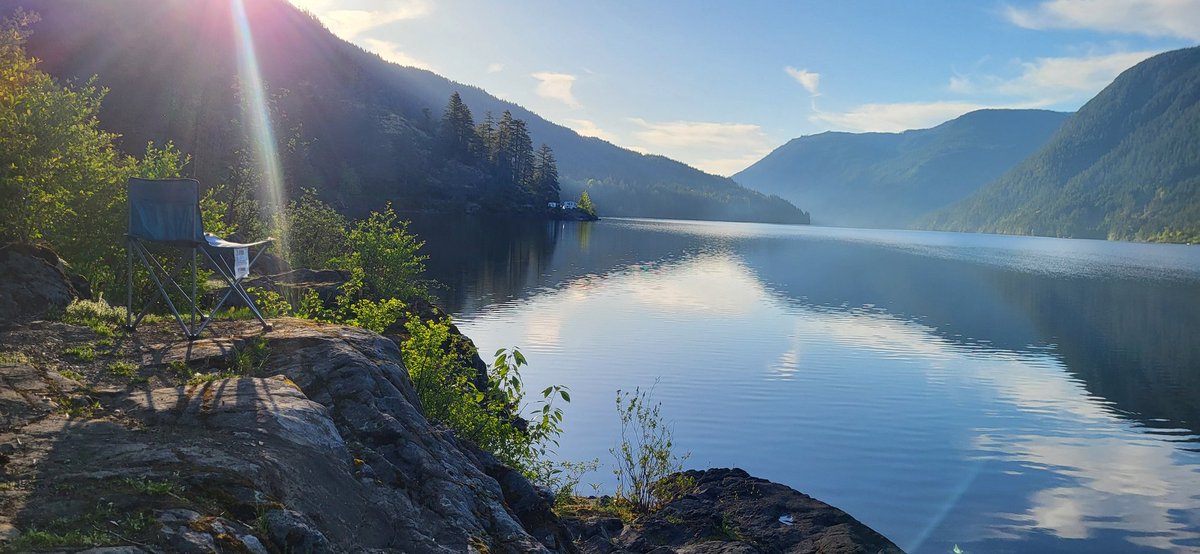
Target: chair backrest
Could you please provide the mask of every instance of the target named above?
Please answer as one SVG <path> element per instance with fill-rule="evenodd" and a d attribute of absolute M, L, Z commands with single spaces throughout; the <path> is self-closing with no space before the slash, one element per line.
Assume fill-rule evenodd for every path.
<path fill-rule="evenodd" d="M 205 242 L 199 204 L 199 182 L 193 179 L 150 180 L 131 177 L 128 182 L 129 224 L 129 236 L 143 240 L 174 243 L 189 246 Z"/>

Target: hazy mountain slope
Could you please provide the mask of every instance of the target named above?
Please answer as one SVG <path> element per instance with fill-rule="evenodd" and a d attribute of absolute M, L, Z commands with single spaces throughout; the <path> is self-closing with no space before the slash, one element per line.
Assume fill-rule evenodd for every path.
<path fill-rule="evenodd" d="M 497 116 L 506 109 L 525 121 L 535 142 L 553 146 L 564 185 L 596 180 L 590 192 L 603 214 L 781 221 L 804 221 L 805 214 L 785 201 L 773 199 L 667 158 L 639 154 L 555 125 L 516 105 L 499 100 L 478 88 L 456 83 L 427 71 L 394 65 L 337 38 L 312 18 L 282 0 L 251 0 L 244 3 L 260 70 L 273 95 L 285 173 L 291 186 L 315 186 L 350 209 L 372 207 L 389 198 L 406 208 L 443 207 L 468 202 L 478 176 L 467 168 L 430 168 L 428 160 L 436 125 L 451 93 L 458 91 L 480 121 L 489 110 Z M 7 15 L 19 6 L 42 15 L 28 44 L 30 52 L 43 60 L 43 69 L 58 77 L 84 80 L 96 74 L 99 84 L 110 89 L 101 115 L 102 125 L 124 135 L 123 148 L 137 152 L 147 140 L 171 140 L 195 158 L 191 169 L 203 182 L 214 182 L 227 176 L 240 133 L 244 132 L 237 88 L 238 58 L 231 3 L 199 0 L 0 0 L 0 13 Z M 643 211 L 621 209 L 633 205 Z"/>
<path fill-rule="evenodd" d="M 936 229 L 1093 238 L 1192 241 L 1200 239 L 1200 47 L 1162 53 L 1131 67 L 1072 116 L 1042 149 L 971 197 L 921 222 L 923 226 Z"/>
<path fill-rule="evenodd" d="M 1038 149 L 1064 121 L 1068 114 L 1039 110 L 978 110 L 933 128 L 894 133 L 862 133 L 829 132 L 793 139 L 732 178 L 737 182 L 768 194 L 777 194 L 812 211 L 817 223 L 861 227 L 905 227 L 917 218 L 968 196 Z"/>

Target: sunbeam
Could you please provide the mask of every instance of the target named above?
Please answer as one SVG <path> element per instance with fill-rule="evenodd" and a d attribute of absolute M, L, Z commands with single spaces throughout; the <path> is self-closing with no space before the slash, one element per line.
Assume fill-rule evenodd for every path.
<path fill-rule="evenodd" d="M 234 31 L 237 43 L 238 70 L 242 96 L 244 118 L 250 127 L 251 147 L 255 163 L 264 180 L 256 193 L 261 206 L 270 213 L 282 210 L 285 202 L 283 176 L 279 159 L 266 96 L 266 89 L 259 69 L 251 30 L 245 9 L 244 0 L 231 0 Z M 281 226 L 278 239 L 281 252 L 287 252 L 289 247 L 289 237 L 286 218 L 274 218 Z"/>

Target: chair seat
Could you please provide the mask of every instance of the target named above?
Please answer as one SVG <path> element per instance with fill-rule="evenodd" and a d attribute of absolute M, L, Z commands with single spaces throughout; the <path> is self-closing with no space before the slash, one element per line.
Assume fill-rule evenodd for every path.
<path fill-rule="evenodd" d="M 273 242 L 273 238 L 268 238 L 263 240 L 250 243 L 240 243 L 228 241 L 211 234 L 205 233 L 204 237 L 208 246 L 214 248 L 244 248 L 253 247 L 268 243 Z"/>

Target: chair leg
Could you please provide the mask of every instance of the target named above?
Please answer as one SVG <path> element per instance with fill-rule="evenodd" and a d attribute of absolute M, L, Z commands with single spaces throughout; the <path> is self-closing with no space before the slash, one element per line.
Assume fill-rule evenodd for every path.
<path fill-rule="evenodd" d="M 254 302 L 250 302 L 250 293 L 247 293 L 246 289 L 242 288 L 241 292 L 246 298 L 246 302 L 251 308 L 255 315 L 258 315 L 258 321 L 263 324 L 263 330 L 270 331 L 276 327 L 266 322 L 266 318 L 263 317 L 263 314 L 258 312 L 258 307 L 254 306 Z M 266 246 L 258 249 L 258 252 L 254 253 L 254 257 L 250 259 L 250 265 L 252 268 L 258 259 L 266 250 Z M 241 286 L 241 279 L 238 279 L 239 289 Z"/>
<path fill-rule="evenodd" d="M 150 267 L 151 265 L 141 247 L 139 246 L 137 252 L 144 265 L 148 268 L 148 274 L 156 286 L 165 302 L 181 328 L 188 339 L 192 341 L 194 334 L 187 325 L 170 299 L 159 278 Z M 158 265 L 156 261 L 154 265 Z"/>
<path fill-rule="evenodd" d="M 190 328 L 196 329 L 197 305 L 198 300 L 197 295 L 197 264 L 196 249 L 194 246 L 191 250 L 192 290 L 191 301 L 191 317 Z M 198 335 L 198 333 L 193 334 Z"/>
<path fill-rule="evenodd" d="M 194 291 L 191 296 L 180 286 L 174 278 L 172 273 L 167 271 L 148 250 L 145 250 L 143 245 L 141 253 L 143 252 L 158 270 L 173 287 L 177 290 L 182 297 L 190 302 L 193 308 L 197 307 Z M 180 260 L 182 266 L 186 261 L 186 254 Z M 195 286 L 195 280 L 193 277 L 193 286 Z M 165 289 L 165 285 L 161 288 Z"/>
<path fill-rule="evenodd" d="M 127 239 L 126 245 L 127 255 L 127 313 L 125 329 L 132 332 L 135 328 L 133 321 L 132 307 L 133 299 L 133 256 L 132 247 L 133 249 L 132 239 Z"/>
<path fill-rule="evenodd" d="M 229 288 L 215 306 L 209 316 L 202 321 L 197 333 L 201 332 L 208 324 L 232 294 L 237 294 L 260 322 L 265 330 L 269 330 L 273 328 L 265 319 L 241 284 L 242 279 L 234 278 L 232 269 L 219 254 L 214 258 L 207 249 L 202 248 L 201 250 L 228 284 Z"/>
<path fill-rule="evenodd" d="M 168 271 L 145 246 L 135 239 L 130 238 L 127 242 L 127 306 L 126 329 L 134 331 L 160 297 L 167 305 L 188 340 L 196 340 L 200 335 L 196 320 L 200 313 L 197 296 L 198 288 L 198 260 L 195 246 L 191 250 L 192 259 L 191 264 L 192 284 L 190 296 L 176 280 L 173 273 Z M 132 313 L 134 284 L 133 271 L 134 265 L 133 260 L 135 252 L 159 292 L 158 296 L 151 296 L 137 314 Z M 167 281 L 190 303 L 190 325 L 184 318 L 171 299 L 167 291 Z M 177 273 L 182 265 L 186 272 L 186 251 L 180 258 L 176 268 Z"/>

